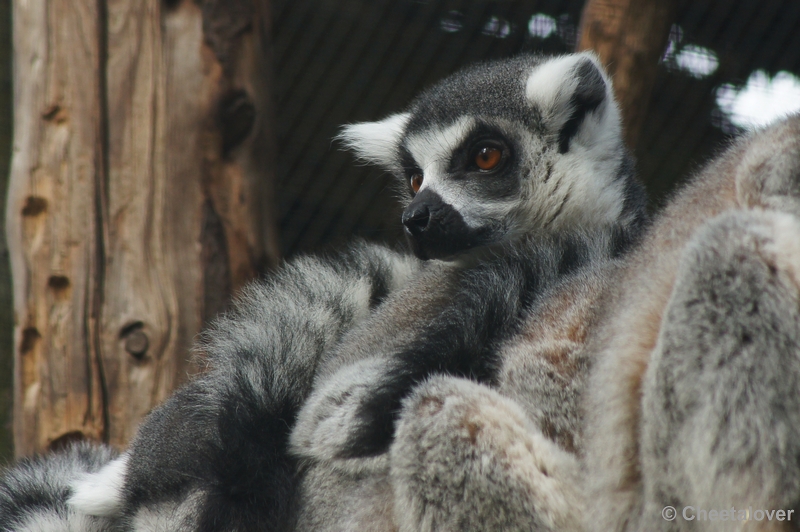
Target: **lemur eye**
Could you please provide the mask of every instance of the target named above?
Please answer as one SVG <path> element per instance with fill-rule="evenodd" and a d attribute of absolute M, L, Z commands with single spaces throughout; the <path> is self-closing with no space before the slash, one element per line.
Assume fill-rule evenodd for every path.
<path fill-rule="evenodd" d="M 423 182 L 423 175 L 418 173 L 411 176 L 410 180 L 410 184 L 413 191 L 417 193 L 421 187 Z"/>
<path fill-rule="evenodd" d="M 496 167 L 500 162 L 502 157 L 502 153 L 500 149 L 493 147 L 487 146 L 480 149 L 475 156 L 475 164 L 482 170 L 490 170 Z"/>

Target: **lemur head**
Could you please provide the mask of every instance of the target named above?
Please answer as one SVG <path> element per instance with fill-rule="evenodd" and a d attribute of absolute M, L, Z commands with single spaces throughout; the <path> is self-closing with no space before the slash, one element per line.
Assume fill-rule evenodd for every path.
<path fill-rule="evenodd" d="M 401 222 L 416 254 L 420 258 L 453 259 L 471 251 L 532 234 L 594 228 L 607 231 L 616 224 L 633 222 L 640 214 L 630 207 L 631 166 L 621 137 L 620 115 L 607 77 L 594 54 L 584 53 L 551 58 L 528 56 L 475 65 L 448 78 L 424 92 L 403 112 L 379 121 L 346 125 L 339 138 L 362 159 L 379 165 L 396 175 L 404 184 L 406 203 Z"/>

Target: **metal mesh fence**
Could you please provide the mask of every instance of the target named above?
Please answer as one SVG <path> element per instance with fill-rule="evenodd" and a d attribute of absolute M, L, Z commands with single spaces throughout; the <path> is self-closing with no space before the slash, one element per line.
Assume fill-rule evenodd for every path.
<path fill-rule="evenodd" d="M 359 235 L 389 241 L 399 238 L 399 212 L 387 186 L 389 177 L 377 170 L 358 166 L 350 155 L 342 152 L 332 140 L 341 124 L 375 119 L 402 109 L 417 92 L 461 67 L 476 61 L 513 55 L 526 50 L 560 54 L 574 49 L 583 0 L 476 0 L 276 0 L 272 1 L 277 104 L 279 226 L 285 255 L 315 249 Z M 639 171 L 655 206 L 729 135 L 741 129 L 736 109 L 737 98 L 751 83 L 763 87 L 780 78 L 791 84 L 800 70 L 800 3 L 795 0 L 681 0 L 636 150 Z"/>

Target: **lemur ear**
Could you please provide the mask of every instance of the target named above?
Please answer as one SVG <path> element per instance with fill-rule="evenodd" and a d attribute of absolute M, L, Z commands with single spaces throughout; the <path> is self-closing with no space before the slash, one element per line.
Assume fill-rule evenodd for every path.
<path fill-rule="evenodd" d="M 410 115 L 406 113 L 398 113 L 390 116 L 380 121 L 357 123 L 344 126 L 336 138 L 340 141 L 349 149 L 353 150 L 360 159 L 379 165 L 388 170 L 394 170 L 397 165 L 398 148 Z"/>
<path fill-rule="evenodd" d="M 596 55 L 590 52 L 564 56 L 545 62 L 534 69 L 528 77 L 526 85 L 526 95 L 529 101 L 540 109 L 545 123 L 550 131 L 558 134 L 559 153 L 566 153 L 569 149 L 571 140 L 577 135 L 587 116 L 602 107 L 599 119 L 608 127 L 619 130 L 619 118 L 610 83 Z"/>

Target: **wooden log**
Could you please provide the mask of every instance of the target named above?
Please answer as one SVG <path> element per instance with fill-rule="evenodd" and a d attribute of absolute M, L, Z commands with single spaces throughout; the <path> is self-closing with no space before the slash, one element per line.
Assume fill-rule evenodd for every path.
<path fill-rule="evenodd" d="M 616 97 L 621 107 L 626 141 L 630 148 L 635 148 L 638 136 L 645 118 L 660 58 L 664 52 L 676 9 L 676 0 L 586 0 L 580 24 L 577 50 L 595 50 L 613 78 Z"/>
<path fill-rule="evenodd" d="M 14 1 L 17 123 L 6 219 L 15 287 L 15 451 L 20 456 L 75 438 L 91 438 L 122 447 L 129 441 L 142 417 L 196 369 L 189 361 L 190 343 L 206 321 L 225 306 L 232 291 L 277 260 L 277 246 L 271 218 L 270 169 L 258 165 L 260 154 L 269 151 L 267 63 L 257 63 L 265 42 L 251 19 L 247 28 L 224 37 L 232 66 L 219 59 L 210 43 L 207 14 L 191 0 L 166 3 L 156 0 L 18 0 Z M 229 106 L 232 92 L 254 103 L 232 141 L 220 109 Z"/>
<path fill-rule="evenodd" d="M 101 57 L 97 2 L 88 0 L 36 1 L 14 2 L 14 96 L 15 104 L 14 149 L 7 202 L 6 223 L 14 283 L 15 339 L 14 445 L 17 453 L 29 453 L 73 436 L 101 438 L 104 430 L 101 374 L 97 346 L 101 239 L 98 190 L 105 179 L 102 135 L 100 81 Z"/>

